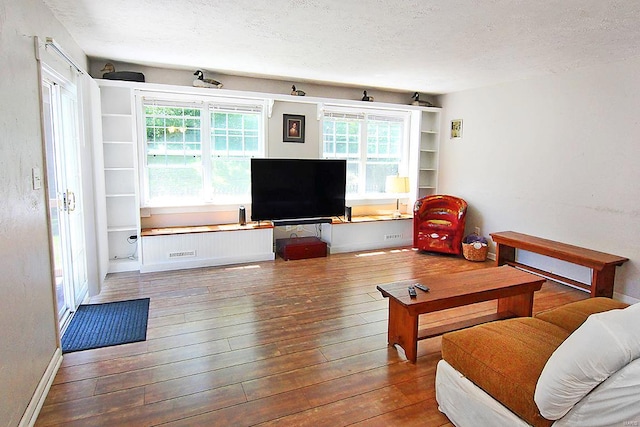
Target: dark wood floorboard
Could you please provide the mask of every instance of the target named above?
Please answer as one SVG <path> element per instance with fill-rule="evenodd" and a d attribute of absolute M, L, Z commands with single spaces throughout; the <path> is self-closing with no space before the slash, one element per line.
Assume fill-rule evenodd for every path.
<path fill-rule="evenodd" d="M 308 260 L 264 262 L 246 265 L 141 274 L 123 273 L 109 275 L 101 294 L 90 301 L 94 303 L 151 297 L 147 341 L 66 354 L 39 416 L 36 426 L 154 426 L 158 425 L 181 426 L 451 426 L 447 418 L 437 410 L 434 387 L 435 368 L 440 356 L 440 337 L 420 341 L 416 365 L 407 362 L 402 351 L 386 346 L 387 302 L 375 288 L 379 284 L 408 279 L 424 273 L 442 273 L 490 267 L 493 262 L 478 263 L 451 256 L 419 253 L 408 248 L 341 254 Z M 587 293 L 548 281 L 534 297 L 534 313 L 588 297 Z M 432 326 L 495 311 L 495 301 L 421 316 L 420 324 Z"/>

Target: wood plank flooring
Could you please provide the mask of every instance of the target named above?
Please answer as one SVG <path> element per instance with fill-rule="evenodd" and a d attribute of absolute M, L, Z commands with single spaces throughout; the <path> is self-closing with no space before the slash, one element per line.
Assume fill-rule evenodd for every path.
<path fill-rule="evenodd" d="M 492 262 L 477 263 L 454 257 L 422 253 L 406 248 L 343 254 L 306 260 L 265 262 L 245 265 L 144 274 L 122 273 L 109 275 L 101 294 L 90 301 L 94 303 L 151 297 L 147 340 L 143 342 L 66 354 L 39 416 L 36 426 L 256 426 L 451 426 L 447 418 L 437 410 L 434 387 L 435 366 L 440 357 L 440 337 L 420 341 L 416 365 L 407 362 L 402 351 L 386 345 L 387 302 L 376 289 L 377 284 L 407 279 L 425 271 L 439 273 L 490 267 Z M 534 312 L 589 297 L 587 293 L 547 281 L 534 298 Z M 421 316 L 421 324 L 430 326 L 495 311 L 495 301 Z"/>

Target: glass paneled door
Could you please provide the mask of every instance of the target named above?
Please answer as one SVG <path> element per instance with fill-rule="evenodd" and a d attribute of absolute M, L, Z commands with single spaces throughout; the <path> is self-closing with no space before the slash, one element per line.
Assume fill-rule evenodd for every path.
<path fill-rule="evenodd" d="M 64 328 L 70 313 L 76 309 L 87 291 L 87 274 L 80 173 L 78 114 L 76 86 L 44 68 L 43 73 L 42 89 L 43 109 L 43 125 L 46 149 L 47 171 L 47 193 L 49 200 L 49 215 L 57 310 L 60 328 Z"/>

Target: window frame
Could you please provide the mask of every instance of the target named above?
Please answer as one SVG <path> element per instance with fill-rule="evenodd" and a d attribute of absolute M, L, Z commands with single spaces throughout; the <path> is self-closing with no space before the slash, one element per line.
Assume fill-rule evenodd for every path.
<path fill-rule="evenodd" d="M 175 209 L 199 206 L 219 207 L 250 203 L 250 194 L 244 195 L 216 196 L 211 190 L 211 184 L 212 176 L 211 172 L 213 149 L 213 134 L 211 122 L 214 113 L 218 111 L 230 112 L 235 109 L 257 110 L 259 119 L 258 130 L 258 146 L 257 153 L 253 157 L 262 158 L 266 156 L 267 146 L 268 113 L 269 109 L 268 100 L 263 98 L 251 98 L 182 94 L 144 91 L 140 90 L 135 93 L 137 131 L 138 175 L 141 208 L 170 208 Z M 145 106 L 155 102 L 160 106 L 175 106 L 185 108 L 195 108 L 200 109 L 200 131 L 201 157 L 200 166 L 202 170 L 202 196 L 186 199 L 175 198 L 170 203 L 165 200 L 161 202 L 151 200 L 149 193 L 149 175 L 147 166 L 146 119 Z"/>
<path fill-rule="evenodd" d="M 411 111 L 403 109 L 387 109 L 366 107 L 362 108 L 337 105 L 324 105 L 319 113 L 320 122 L 319 131 L 319 158 L 346 159 L 349 166 L 349 158 L 336 156 L 326 156 L 325 151 L 324 130 L 325 118 L 327 114 L 331 114 L 355 116 L 363 116 L 361 123 L 358 163 L 359 167 L 358 176 L 358 190 L 355 194 L 347 192 L 346 197 L 349 201 L 368 200 L 384 200 L 395 198 L 396 194 L 385 191 L 381 192 L 366 192 L 367 143 L 367 126 L 371 117 L 387 117 L 401 120 L 403 124 L 402 144 L 400 148 L 400 160 L 398 164 L 398 174 L 402 176 L 409 176 L 411 157 L 411 122 L 412 116 Z"/>

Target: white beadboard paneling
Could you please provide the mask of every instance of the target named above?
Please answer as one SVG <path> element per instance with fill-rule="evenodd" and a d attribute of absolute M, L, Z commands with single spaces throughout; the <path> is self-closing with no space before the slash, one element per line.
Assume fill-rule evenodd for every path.
<path fill-rule="evenodd" d="M 322 236 L 323 240 L 327 241 L 330 247 L 330 253 L 339 253 L 395 247 L 408 246 L 412 245 L 413 239 L 412 219 L 400 219 L 396 220 L 388 220 L 364 222 L 358 222 L 335 224 L 323 224 L 322 229 Z M 385 237 L 390 235 L 390 239 Z"/>
<path fill-rule="evenodd" d="M 142 259 L 141 272 L 160 271 L 184 268 L 191 268 L 271 260 L 275 258 L 273 250 L 273 229 L 257 229 L 253 230 L 222 231 L 212 232 L 179 234 L 158 236 L 142 236 Z M 187 253 L 195 251 L 195 256 L 175 257 L 170 257 L 171 253 L 183 252 Z"/>

